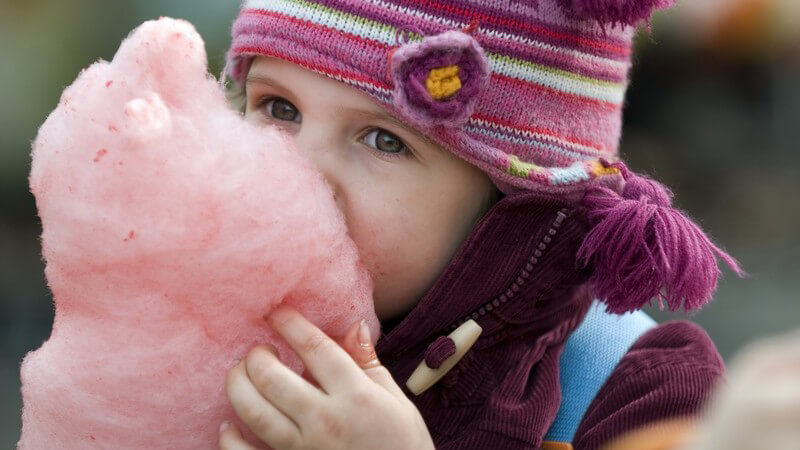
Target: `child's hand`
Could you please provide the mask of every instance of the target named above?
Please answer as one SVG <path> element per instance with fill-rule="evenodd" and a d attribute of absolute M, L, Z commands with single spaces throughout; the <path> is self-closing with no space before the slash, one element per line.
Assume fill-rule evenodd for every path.
<path fill-rule="evenodd" d="M 269 323 L 301 357 L 308 371 L 321 386 L 316 387 L 282 364 L 267 346 L 256 346 L 245 359 L 230 370 L 226 382 L 227 393 L 237 414 L 253 433 L 274 449 L 410 449 L 434 449 L 432 440 L 419 412 L 394 381 L 387 369 L 380 364 L 372 347 L 368 327 L 355 324 L 346 335 L 342 348 L 292 308 L 279 306 L 268 318 Z M 235 425 L 229 425 L 219 433 L 221 450 L 250 450 L 255 448 L 244 440 Z"/>

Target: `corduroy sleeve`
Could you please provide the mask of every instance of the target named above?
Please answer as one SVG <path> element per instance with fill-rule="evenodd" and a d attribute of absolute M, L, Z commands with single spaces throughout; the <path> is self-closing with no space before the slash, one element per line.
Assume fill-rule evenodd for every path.
<path fill-rule="evenodd" d="M 705 331 L 695 324 L 685 321 L 673 321 L 664 323 L 642 335 L 627 352 L 596 396 L 584 416 L 573 441 L 575 450 L 592 450 L 597 449 L 622 434 L 656 421 L 675 417 L 696 415 L 703 406 L 709 394 L 724 375 L 724 364 L 717 350 Z"/>

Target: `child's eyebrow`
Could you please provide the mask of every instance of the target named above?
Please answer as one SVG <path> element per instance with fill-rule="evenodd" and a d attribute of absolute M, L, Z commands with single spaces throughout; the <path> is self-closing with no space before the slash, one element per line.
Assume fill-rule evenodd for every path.
<path fill-rule="evenodd" d="M 360 116 L 365 119 L 370 120 L 368 119 L 382 120 L 390 123 L 396 127 L 401 129 L 415 136 L 419 139 L 434 147 L 439 147 L 431 139 L 403 123 L 388 113 L 381 111 L 370 111 L 358 109 L 346 108 L 341 108 L 342 111 L 351 115 Z"/>
<path fill-rule="evenodd" d="M 249 74 L 246 79 L 246 84 L 250 84 L 251 82 L 255 82 L 267 84 L 272 85 L 278 87 L 282 87 L 280 84 L 268 77 L 261 75 L 257 75 Z"/>
<path fill-rule="evenodd" d="M 257 75 L 249 74 L 245 80 L 245 84 L 248 85 L 254 83 L 265 84 L 283 91 L 288 92 L 292 92 L 280 83 L 266 76 L 262 75 Z"/>
<path fill-rule="evenodd" d="M 387 122 L 402 130 L 414 135 L 420 140 L 433 147 L 438 148 L 438 144 L 434 143 L 431 139 L 413 128 L 408 126 L 397 119 L 387 112 L 376 110 L 365 110 L 345 107 L 341 107 L 340 112 L 356 116 L 360 116 L 364 119 L 382 120 Z M 245 84 L 258 83 L 265 84 L 288 93 L 292 91 L 281 84 L 281 83 L 267 76 L 259 74 L 250 74 L 246 79 Z"/>

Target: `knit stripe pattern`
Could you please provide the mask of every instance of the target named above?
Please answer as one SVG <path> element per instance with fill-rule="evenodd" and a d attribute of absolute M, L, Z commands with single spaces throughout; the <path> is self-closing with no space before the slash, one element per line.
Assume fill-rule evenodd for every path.
<path fill-rule="evenodd" d="M 501 0 L 490 2 L 475 0 L 246 0 L 232 30 L 232 45 L 228 55 L 228 75 L 242 83 L 254 56 L 264 55 L 286 60 L 364 91 L 395 116 L 404 121 L 404 114 L 393 105 L 393 83 L 389 68 L 391 52 L 402 45 L 451 30 L 468 30 L 484 51 L 492 73 L 468 121 L 461 127 L 439 126 L 425 132 L 431 139 L 482 169 L 506 192 L 520 189 L 558 193 L 579 191 L 599 178 L 620 175 L 599 163 L 600 158 L 616 160 L 621 129 L 622 109 L 631 63 L 632 26 L 611 27 L 572 18 L 556 0 Z"/>

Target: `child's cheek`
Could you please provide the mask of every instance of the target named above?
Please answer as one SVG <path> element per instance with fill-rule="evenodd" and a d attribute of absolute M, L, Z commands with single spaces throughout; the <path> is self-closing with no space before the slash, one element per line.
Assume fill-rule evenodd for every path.
<path fill-rule="evenodd" d="M 391 212 L 381 208 L 377 211 L 359 211 L 363 214 L 354 213 L 349 215 L 348 222 L 351 235 L 359 250 L 362 261 L 374 278 L 376 282 L 391 272 L 392 256 L 397 256 L 398 251 L 403 251 L 396 241 L 400 225 L 391 217 Z"/>
<path fill-rule="evenodd" d="M 396 311 L 406 309 L 404 304 L 421 296 L 420 273 L 426 271 L 418 261 L 427 257 L 425 253 L 424 237 L 413 231 L 415 221 L 411 209 L 397 201 L 370 201 L 372 198 L 364 198 L 362 203 L 349 203 L 350 209 L 346 212 L 350 234 L 359 250 L 362 261 L 373 279 L 375 286 L 374 294 L 377 314 L 382 317 L 381 311 Z"/>

